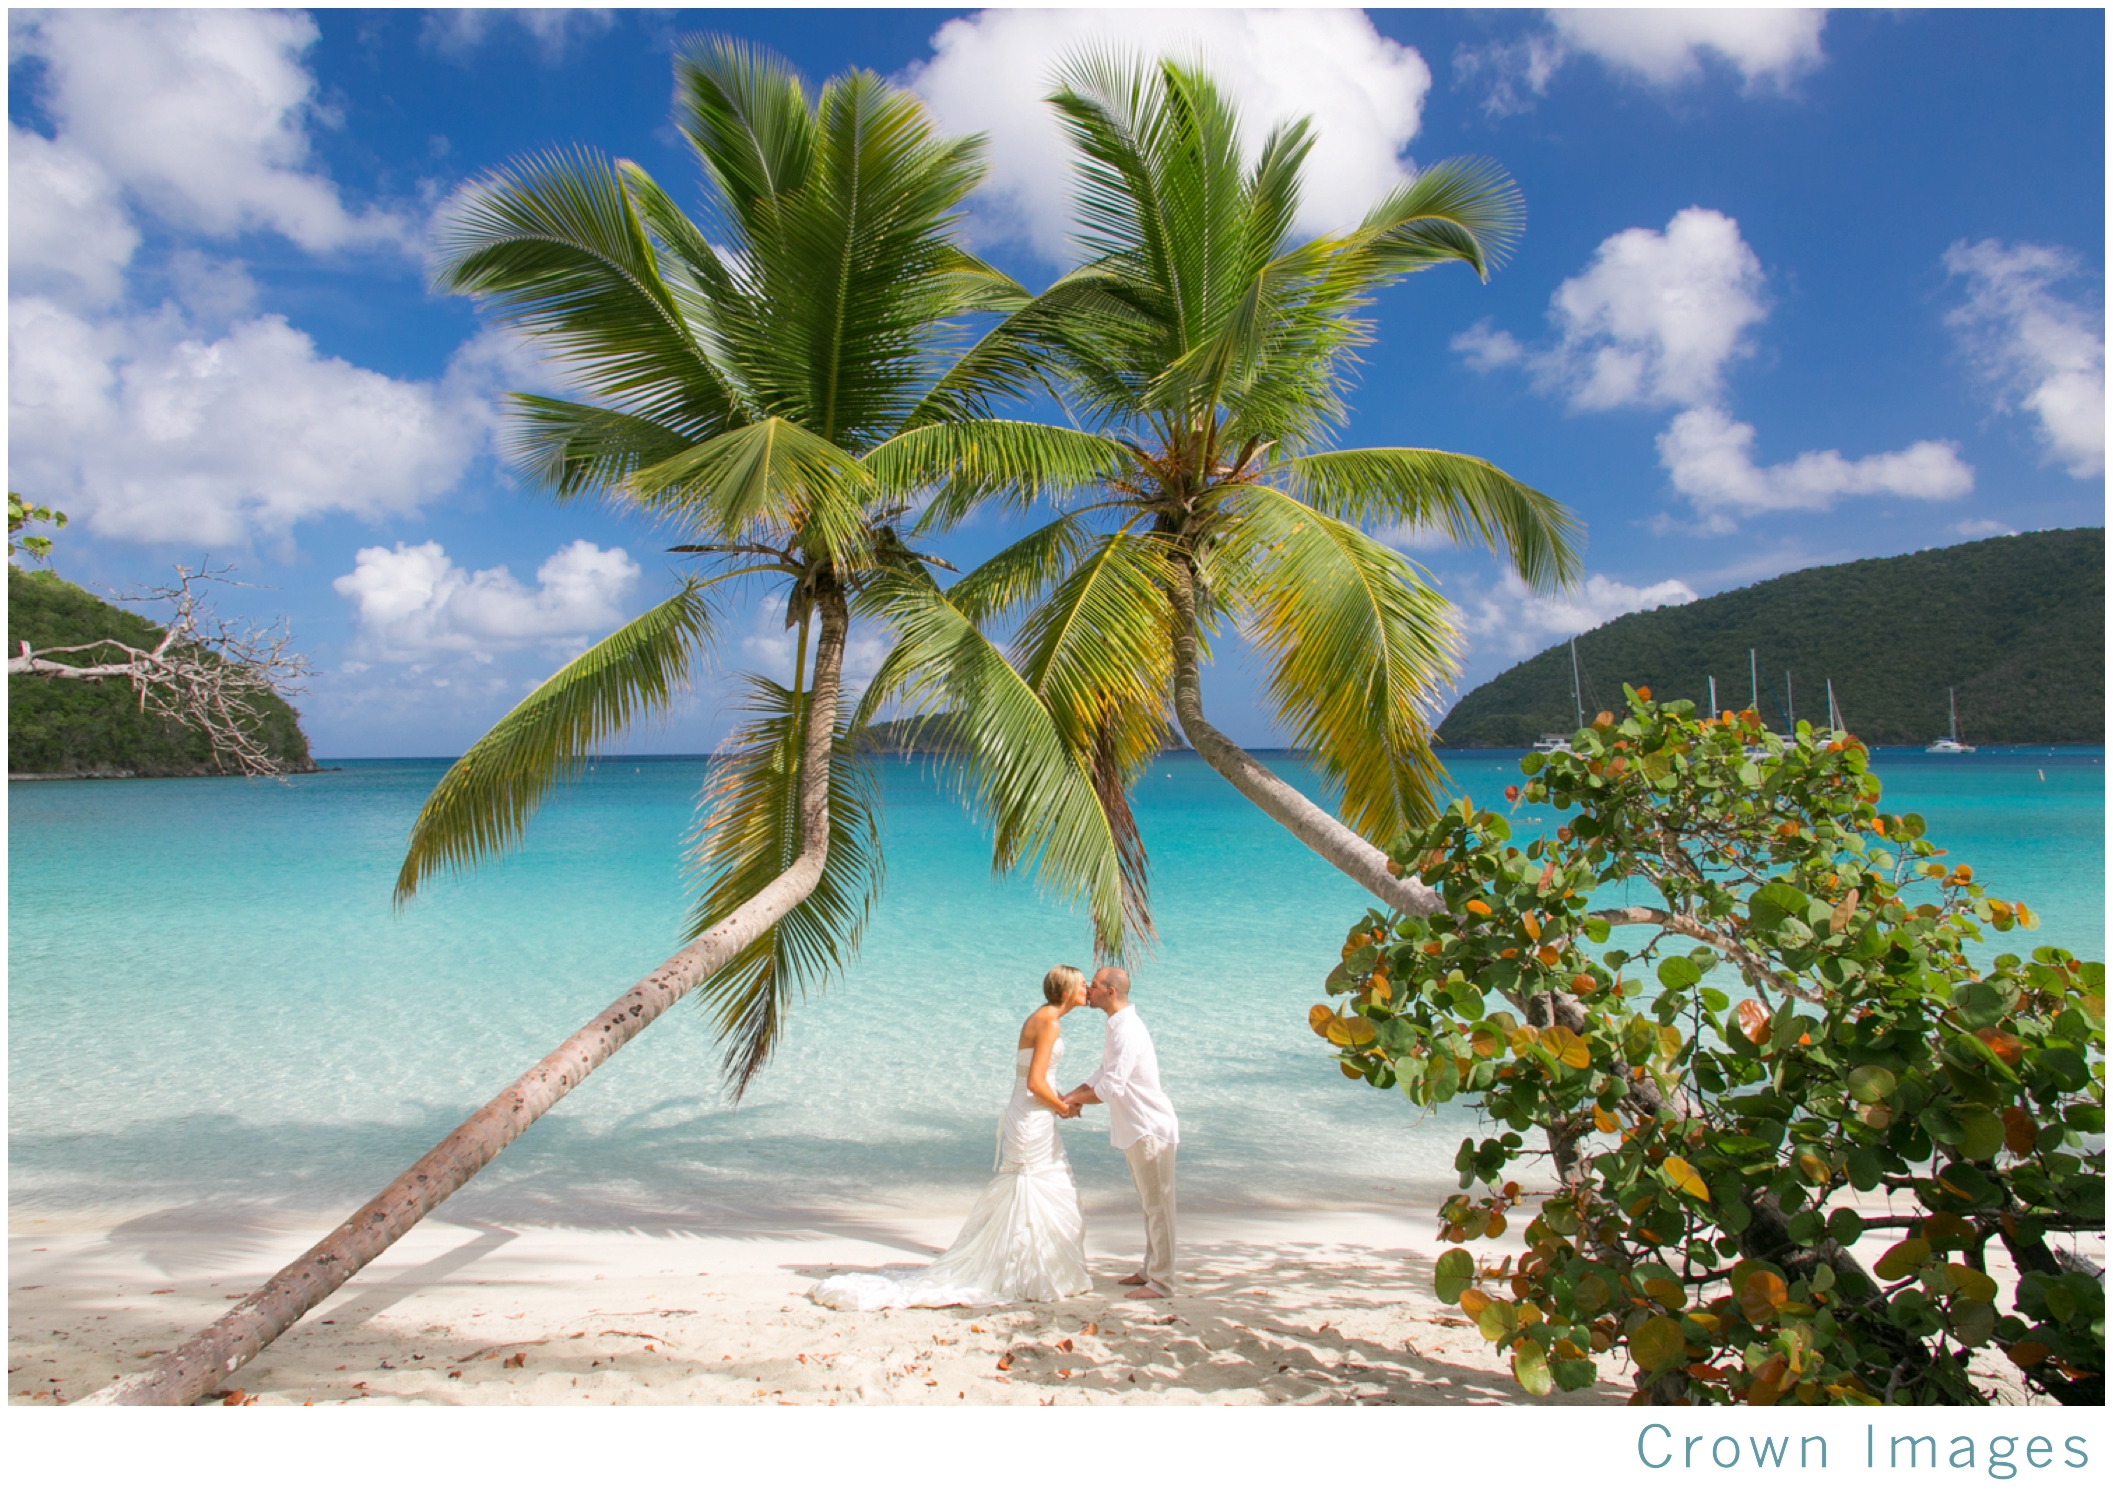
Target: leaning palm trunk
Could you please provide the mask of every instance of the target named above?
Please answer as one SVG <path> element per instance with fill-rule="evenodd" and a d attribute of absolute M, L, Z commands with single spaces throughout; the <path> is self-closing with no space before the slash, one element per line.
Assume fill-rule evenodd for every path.
<path fill-rule="evenodd" d="M 626 1043 L 805 900 L 820 881 L 829 845 L 829 772 L 848 610 L 840 593 L 821 597 L 822 620 L 801 762 L 799 851 L 794 861 L 753 899 L 673 956 L 468 1119 L 341 1225 L 215 1323 L 143 1371 L 127 1376 L 84 1400 L 95 1405 L 188 1405 L 207 1393 L 413 1228 Z"/>
<path fill-rule="evenodd" d="M 1275 775 L 1206 720 L 1202 714 L 1194 578 L 1186 568 L 1178 568 L 1169 590 L 1174 615 L 1173 698 L 1179 727 L 1201 758 L 1259 808 L 1322 858 L 1392 908 L 1406 913 L 1427 914 L 1443 907 L 1442 899 L 1417 879 L 1397 877 L 1388 870 L 1388 856 Z"/>

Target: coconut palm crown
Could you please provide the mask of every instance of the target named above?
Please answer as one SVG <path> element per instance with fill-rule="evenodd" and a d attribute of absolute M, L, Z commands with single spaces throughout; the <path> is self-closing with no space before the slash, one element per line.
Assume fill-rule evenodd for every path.
<path fill-rule="evenodd" d="M 701 890 L 691 925 L 694 939 L 786 876 L 805 846 L 827 845 L 818 880 L 758 940 L 703 982 L 737 1095 L 771 1054 L 791 992 L 819 982 L 853 950 L 881 877 L 876 790 L 834 714 L 845 637 L 865 597 L 906 568 L 925 576 L 897 534 L 902 516 L 942 473 L 1033 493 L 1081 464 L 1081 436 L 991 420 L 986 399 L 1005 383 L 955 366 L 965 318 L 1024 307 L 1028 294 L 948 238 L 957 206 L 983 175 L 981 139 L 938 137 L 918 100 L 861 71 L 833 78 L 814 97 L 784 64 L 737 42 L 710 39 L 678 49 L 676 119 L 714 192 L 708 224 L 694 223 L 639 165 L 578 149 L 525 159 L 476 183 L 455 206 L 439 242 L 435 279 L 512 327 L 564 374 L 581 399 L 512 395 L 512 458 L 559 498 L 597 495 L 661 518 L 685 536 L 672 552 L 709 555 L 713 568 L 582 655 L 529 695 L 449 770 L 419 814 L 398 881 L 401 901 L 437 870 L 465 868 L 511 848 L 549 787 L 582 771 L 599 746 L 668 707 L 709 654 L 722 596 L 758 582 L 784 590 L 799 644 L 792 688 L 751 677 L 747 717 L 714 768 L 692 847 Z M 1066 894 L 1085 897 L 1108 944 L 1121 944 L 1121 900 L 1113 834 L 1081 766 L 1054 733 L 1045 708 L 972 627 L 949 635 L 950 678 L 1002 756 L 969 763 L 1009 797 L 1020 860 Z M 802 812 L 803 746 L 827 735 L 822 801 Z"/>
<path fill-rule="evenodd" d="M 1315 142 L 1304 120 L 1272 129 L 1251 159 L 1242 155 L 1238 113 L 1201 70 L 1088 53 L 1062 67 L 1051 100 L 1077 153 L 1076 237 L 1086 260 L 984 338 L 959 369 L 1011 391 L 1044 387 L 1101 446 L 1100 474 L 1049 522 L 993 557 L 946 592 L 970 620 L 1018 619 L 1012 654 L 1091 773 L 1122 845 L 1134 926 L 1143 910 L 1144 854 L 1122 794 L 1164 742 L 1168 707 L 1202 756 L 1317 851 L 1394 905 L 1421 900 L 1375 848 L 1429 813 L 1442 773 L 1431 747 L 1432 698 L 1455 672 L 1454 614 L 1422 570 L 1371 531 L 1420 529 L 1494 548 L 1536 589 L 1577 578 L 1582 527 L 1564 507 L 1479 458 L 1429 448 L 1332 449 L 1350 371 L 1373 331 L 1359 312 L 1382 287 L 1412 272 L 1458 262 L 1485 279 L 1522 226 L 1521 196 L 1498 167 L 1478 161 L 1438 163 L 1386 195 L 1351 229 L 1294 240 L 1302 167 Z M 1298 747 L 1320 768 L 1342 818 L 1330 818 L 1215 730 L 1203 716 L 1197 665 L 1217 631 L 1239 628 L 1267 666 L 1266 697 Z M 994 497 L 991 488 L 957 478 L 926 515 L 940 525 Z M 913 680 L 918 670 L 907 639 L 885 671 Z"/>

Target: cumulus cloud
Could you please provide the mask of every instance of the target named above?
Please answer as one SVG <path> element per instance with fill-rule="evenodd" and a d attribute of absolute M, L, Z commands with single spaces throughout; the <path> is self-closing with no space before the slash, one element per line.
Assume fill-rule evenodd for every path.
<path fill-rule="evenodd" d="M 483 386 L 466 371 L 437 382 L 397 380 L 320 353 L 309 336 L 276 314 L 242 319 L 214 337 L 173 304 L 135 317 L 87 318 L 46 298 L 10 300 L 10 462 L 16 486 L 58 503 L 97 533 L 138 541 L 240 546 L 256 532 L 281 539 L 299 522 L 339 511 L 370 519 L 411 510 L 454 485 L 487 442 L 496 416 Z"/>
<path fill-rule="evenodd" d="M 1470 368 L 1484 372 L 1515 366 L 1528 372 L 1540 389 L 1561 393 L 1575 412 L 1641 407 L 1681 407 L 1656 446 L 1675 489 L 1688 499 L 1710 530 L 1730 530 L 1735 517 L 1773 511 L 1827 509 L 1845 497 L 1886 494 L 1925 500 L 1949 500 L 1970 492 L 1974 475 L 1952 442 L 1923 441 L 1898 451 L 1849 460 L 1835 450 L 1813 451 L 1765 468 L 1754 460 L 1755 429 L 1728 414 L 1725 391 L 1728 366 L 1752 351 L 1749 333 L 1767 317 L 1765 272 L 1732 218 L 1695 206 L 1677 213 L 1663 231 L 1626 229 L 1602 241 L 1587 269 L 1562 283 L 1551 299 L 1552 343 L 1533 348 L 1485 320 L 1455 336 L 1452 347 Z"/>
<path fill-rule="evenodd" d="M 1506 574 L 1489 592 L 1467 599 L 1461 626 L 1471 651 L 1478 655 L 1498 651 L 1521 659 L 1549 645 L 1633 612 L 1694 601 L 1699 595 L 1679 578 L 1669 578 L 1649 585 L 1631 585 L 1594 574 L 1571 593 L 1550 596 L 1535 593 L 1514 574 Z"/>
<path fill-rule="evenodd" d="M 1691 206 L 1675 215 L 1662 232 L 1646 228 L 1625 229 L 1602 242 L 1586 270 L 1562 283 L 1552 298 L 1549 316 L 1557 331 L 1554 345 L 1535 352 L 1484 322 L 1456 337 L 1452 344 L 1479 371 L 1516 363 L 1527 367 L 1543 387 L 1562 390 L 1575 410 L 1602 410 L 1631 405 L 1694 405 L 1718 397 L 1727 364 L 1749 350 L 1745 332 L 1766 317 L 1764 272 L 1733 219 L 1714 211 Z"/>
<path fill-rule="evenodd" d="M 362 659 L 421 663 L 448 656 L 466 656 L 487 664 L 499 652 L 535 646 L 556 657 L 570 658 L 626 618 L 621 606 L 642 570 L 621 548 L 602 549 L 581 538 L 550 556 L 537 570 L 534 589 L 518 581 L 505 566 L 470 573 L 453 562 L 438 542 L 360 549 L 352 572 L 333 581 L 335 591 L 354 602 L 359 627 L 358 656 Z"/>
<path fill-rule="evenodd" d="M 2007 247 L 1992 239 L 1976 243 L 1956 242 L 1944 255 L 1947 272 L 1966 281 L 1966 300 L 1946 316 L 1964 348 L 1996 393 L 1999 410 L 2013 402 L 2034 414 L 2048 461 L 2062 463 L 2071 475 L 2082 479 L 2103 471 L 2105 443 L 2104 346 L 2100 308 L 2061 296 L 2053 288 L 2080 275 L 2079 258 L 2064 248 L 2023 243 Z"/>
<path fill-rule="evenodd" d="M 1796 80 L 1825 62 L 1821 47 L 1826 12 L 1814 10 L 1696 9 L 1554 10 L 1546 12 L 1547 28 L 1531 30 L 1512 40 L 1456 50 L 1454 72 L 1463 83 L 1479 82 L 1484 90 L 1484 110 L 1498 116 L 1524 112 L 1545 95 L 1554 76 L 1575 56 L 1593 56 L 1615 74 L 1664 91 L 1690 85 L 1704 77 L 1706 57 L 1737 71 L 1745 94 L 1787 91 Z"/>
<path fill-rule="evenodd" d="M 1675 486 L 1708 520 L 1726 526 L 1730 514 L 1825 510 L 1844 497 L 1884 494 L 1933 501 L 1955 499 L 1972 491 L 1974 472 L 1951 442 L 1922 441 L 1902 450 L 1850 461 L 1834 450 L 1803 453 L 1789 461 L 1763 467 L 1753 461 L 1754 428 L 1717 409 L 1705 407 L 1681 412 L 1657 441 L 1659 455 Z"/>
<path fill-rule="evenodd" d="M 173 226 L 224 236 L 257 229 L 277 232 L 310 252 L 377 244 L 407 245 L 405 223 L 387 211 L 348 209 L 328 177 L 313 169 L 309 123 L 330 123 L 302 57 L 320 35 L 307 16 L 273 11 L 212 10 L 122 11 L 75 10 L 43 12 L 12 28 L 12 51 L 44 63 L 38 94 L 71 161 L 94 164 L 74 179 L 73 192 L 124 189 Z M 39 210 L 57 206 L 49 190 L 34 200 Z M 108 219 L 110 199 L 97 199 L 94 212 Z"/>
<path fill-rule="evenodd" d="M 124 273 L 142 237 L 121 204 L 116 181 L 91 157 L 68 142 L 49 139 L 9 125 L 9 236 L 11 293 L 44 294 L 78 306 L 109 306 L 124 294 Z"/>
<path fill-rule="evenodd" d="M 947 22 L 932 38 L 933 57 L 909 69 L 906 78 L 948 131 L 988 133 L 992 170 L 975 225 L 986 238 L 1022 240 L 1053 262 L 1067 256 L 1072 190 L 1068 147 L 1045 97 L 1060 60 L 1084 45 L 1110 46 L 1207 64 L 1240 105 L 1250 148 L 1282 119 L 1311 115 L 1320 144 L 1307 163 L 1298 229 L 1312 233 L 1354 222 L 1405 174 L 1402 154 L 1417 132 L 1432 75 L 1418 51 L 1382 37 L 1361 12 L 1238 10 L 993 10 Z"/>

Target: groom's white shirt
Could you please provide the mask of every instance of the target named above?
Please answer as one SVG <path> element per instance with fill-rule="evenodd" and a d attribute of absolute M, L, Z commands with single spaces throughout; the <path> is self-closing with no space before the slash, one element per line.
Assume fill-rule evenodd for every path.
<path fill-rule="evenodd" d="M 1121 1152 L 1147 1137 L 1177 1146 L 1179 1135 L 1177 1118 L 1160 1082 L 1156 1053 L 1149 1035 L 1133 1004 L 1122 1008 L 1107 1019 L 1101 1067 L 1084 1082 L 1109 1110 L 1110 1141 Z"/>

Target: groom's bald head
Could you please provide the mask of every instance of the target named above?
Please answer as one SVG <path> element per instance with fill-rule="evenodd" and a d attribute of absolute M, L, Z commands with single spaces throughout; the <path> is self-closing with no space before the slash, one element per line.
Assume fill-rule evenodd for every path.
<path fill-rule="evenodd" d="M 1128 1003 L 1130 978 L 1126 970 L 1113 966 L 1102 966 L 1095 974 L 1092 988 L 1089 994 L 1089 1004 L 1093 1004 L 1099 1009 L 1110 1011 Z"/>

